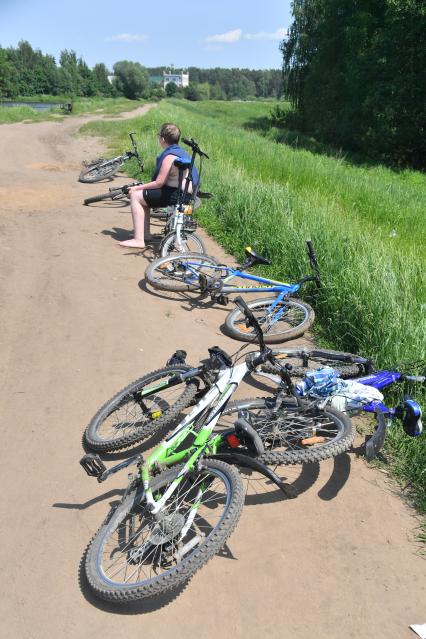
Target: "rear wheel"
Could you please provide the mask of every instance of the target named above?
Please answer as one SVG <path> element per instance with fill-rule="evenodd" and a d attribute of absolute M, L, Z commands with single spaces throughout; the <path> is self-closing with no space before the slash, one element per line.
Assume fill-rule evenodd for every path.
<path fill-rule="evenodd" d="M 244 499 L 244 491 L 241 477 L 235 468 L 221 461 L 206 460 L 201 468 L 185 475 L 160 512 L 153 517 L 144 500 L 142 487 L 135 488 L 118 507 L 108 522 L 101 527 L 88 548 L 85 563 L 85 571 L 89 584 L 96 594 L 104 600 L 123 603 L 161 594 L 187 580 L 220 550 L 236 526 L 242 511 Z M 176 468 L 161 473 L 151 481 L 154 499 L 162 498 L 177 474 Z"/>
<path fill-rule="evenodd" d="M 82 171 L 81 172 L 79 177 L 79 181 L 89 183 L 93 183 L 111 176 L 115 174 L 119 170 L 122 165 L 122 161 L 111 162 L 113 161 L 106 161 L 98 165 L 90 166 Z"/>
<path fill-rule="evenodd" d="M 287 341 L 301 335 L 312 325 L 315 315 L 313 309 L 307 304 L 299 300 L 285 298 L 276 305 L 276 298 L 267 298 L 250 301 L 247 305 L 256 317 L 262 329 L 265 342 L 272 343 Z M 245 317 L 238 307 L 226 316 L 225 324 L 227 331 L 233 338 L 243 341 L 256 341 L 256 335 L 252 326 L 247 326 Z"/>
<path fill-rule="evenodd" d="M 242 400 L 230 403 L 221 416 L 219 425 L 224 428 L 231 427 L 241 410 L 248 412 L 248 420 L 261 438 L 265 448 L 265 453 L 258 458 L 266 464 L 298 464 L 322 461 L 342 453 L 350 448 L 354 440 L 355 432 L 352 422 L 346 415 L 332 408 L 321 410 L 307 402 L 302 402 L 302 408 L 293 400 L 284 401 L 279 408 L 275 411 L 274 398 Z"/>
<path fill-rule="evenodd" d="M 84 204 L 86 205 L 97 202 L 109 199 L 113 200 L 121 198 L 124 194 L 122 190 L 123 189 L 116 189 L 106 193 L 96 196 L 91 197 L 84 200 Z"/>
<path fill-rule="evenodd" d="M 323 349 L 287 349 L 275 349 L 272 351 L 274 358 L 278 360 L 280 364 L 291 364 L 291 376 L 303 377 L 307 373 L 313 370 L 327 366 L 331 367 L 338 371 L 340 377 L 344 379 L 352 378 L 369 373 L 369 364 L 368 360 L 357 363 L 352 361 L 358 359 L 363 359 L 353 354 Z M 278 370 L 268 361 L 260 367 L 264 372 L 273 373 Z"/>
<path fill-rule="evenodd" d="M 177 253 L 192 253 L 205 254 L 205 247 L 201 239 L 194 233 L 188 233 L 184 231 L 181 234 L 181 239 L 182 251 L 178 247 L 176 233 L 174 232 L 169 233 L 163 240 L 160 246 L 160 253 L 162 257 Z"/>
<path fill-rule="evenodd" d="M 151 263 L 147 268 L 145 272 L 146 279 L 155 289 L 174 291 L 201 291 L 199 276 L 204 274 L 208 277 L 220 277 L 222 272 L 216 259 L 206 255 L 201 255 L 197 253 L 187 253 L 178 255 L 159 258 Z"/>
<path fill-rule="evenodd" d="M 145 439 L 173 420 L 182 410 L 188 406 L 196 394 L 197 386 L 195 380 L 179 381 L 177 376 L 188 371 L 191 367 L 183 365 L 168 366 L 148 374 L 132 383 L 118 393 L 99 410 L 88 425 L 85 432 L 85 441 L 90 448 L 97 451 L 113 451 L 130 446 Z"/>

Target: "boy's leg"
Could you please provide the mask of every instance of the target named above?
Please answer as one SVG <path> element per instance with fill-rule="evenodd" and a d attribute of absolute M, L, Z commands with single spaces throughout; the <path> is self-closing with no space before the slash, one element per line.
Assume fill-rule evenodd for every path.
<path fill-rule="evenodd" d="M 144 199 L 142 191 L 131 192 L 130 203 L 134 229 L 134 238 L 132 239 L 120 242 L 119 244 L 126 247 L 143 248 L 145 247 L 145 241 L 152 239 L 149 234 L 150 216 L 150 208 Z"/>

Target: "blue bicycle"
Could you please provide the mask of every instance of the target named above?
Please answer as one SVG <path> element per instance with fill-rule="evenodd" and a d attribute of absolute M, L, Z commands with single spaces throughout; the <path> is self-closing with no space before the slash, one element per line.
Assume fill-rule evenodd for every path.
<path fill-rule="evenodd" d="M 274 297 L 267 297 L 250 301 L 247 305 L 258 321 L 262 329 L 265 342 L 272 343 L 286 341 L 302 335 L 313 323 L 315 315 L 313 310 L 306 302 L 290 297 L 297 293 L 303 283 L 313 281 L 320 287 L 320 276 L 316 255 L 311 241 L 307 240 L 307 245 L 310 264 L 315 274 L 304 277 L 292 284 L 281 282 L 247 273 L 246 270 L 258 264 L 267 265 L 271 263 L 268 259 L 258 254 L 250 247 L 245 248 L 246 260 L 240 267 L 232 267 L 221 264 L 211 256 L 189 253 L 169 256 L 155 260 L 147 268 L 145 274 L 147 280 L 155 289 L 180 292 L 190 291 L 210 295 L 213 301 L 223 305 L 228 303 L 229 295 L 245 293 L 274 293 Z M 248 324 L 243 313 L 237 306 L 226 318 L 225 324 L 228 334 L 234 338 L 243 341 L 257 341 L 256 334 L 252 326 Z M 231 283 L 237 278 L 254 282 L 251 286 L 240 285 Z"/>
<path fill-rule="evenodd" d="M 374 414 L 376 419 L 376 426 L 373 435 L 367 438 L 365 444 L 365 456 L 370 460 L 374 458 L 383 446 L 387 429 L 391 427 L 394 420 L 400 420 L 405 433 L 413 438 L 422 434 L 422 411 L 420 406 L 407 392 L 409 385 L 426 386 L 426 376 L 405 374 L 390 370 L 375 370 L 371 359 L 348 353 L 315 348 L 281 349 L 271 351 L 272 358 L 257 368 L 256 374 L 267 378 L 278 385 L 277 398 L 287 390 L 281 386 L 280 367 L 285 366 L 292 376 L 302 378 L 302 384 L 295 385 L 300 395 L 306 399 L 328 398 L 329 404 L 340 411 L 352 414 L 361 411 Z M 255 427 L 263 440 L 267 432 L 274 433 L 274 445 L 270 453 L 269 461 L 279 463 L 279 453 L 275 450 L 281 433 L 277 425 L 277 417 L 274 412 L 278 400 L 274 400 L 272 411 L 270 399 L 257 399 L 255 400 L 242 400 L 229 405 L 228 409 L 231 416 L 242 410 L 251 411 Z M 352 380 L 368 388 L 380 391 L 394 384 L 399 384 L 403 387 L 402 397 L 396 406 L 390 407 L 378 399 L 368 399 L 368 392 L 363 400 L 363 392 L 354 400 L 349 390 L 344 388 L 338 389 L 335 385 L 336 380 L 321 384 L 311 373 L 319 373 L 319 377 L 331 367 L 340 379 Z"/>

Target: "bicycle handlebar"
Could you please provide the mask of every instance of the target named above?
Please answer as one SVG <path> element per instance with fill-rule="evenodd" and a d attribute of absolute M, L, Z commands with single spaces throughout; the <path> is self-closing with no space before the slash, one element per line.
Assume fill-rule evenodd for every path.
<path fill-rule="evenodd" d="M 190 147 L 193 151 L 201 156 L 203 156 L 209 160 L 209 156 L 204 152 L 203 152 L 193 138 L 189 140 L 185 138 L 183 138 L 183 142 Z"/>

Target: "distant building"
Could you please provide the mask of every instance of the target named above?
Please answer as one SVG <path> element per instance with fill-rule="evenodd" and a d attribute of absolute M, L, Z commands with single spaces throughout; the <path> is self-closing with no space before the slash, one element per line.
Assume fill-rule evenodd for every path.
<path fill-rule="evenodd" d="M 163 87 L 165 88 L 167 84 L 171 83 L 171 82 L 175 83 L 179 87 L 187 87 L 189 84 L 189 74 L 183 72 L 179 73 L 172 69 L 170 72 L 163 71 Z"/>

